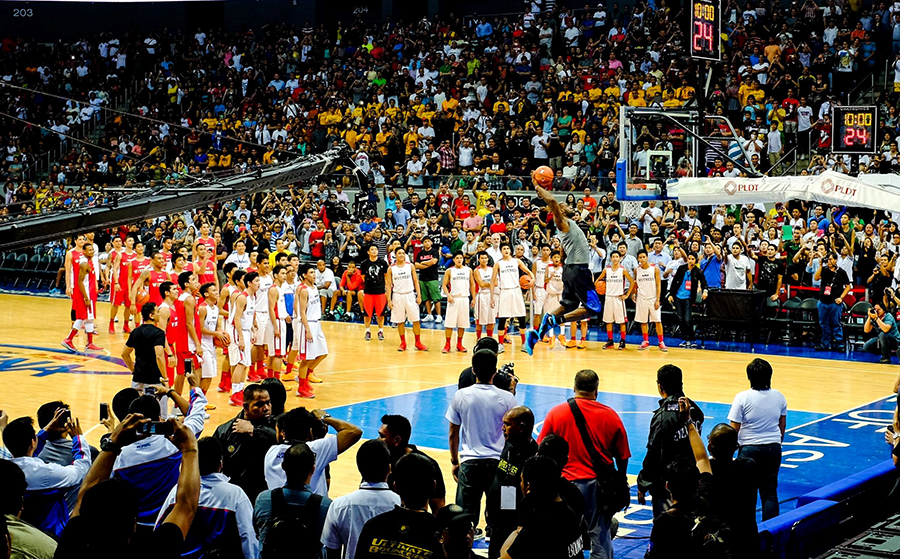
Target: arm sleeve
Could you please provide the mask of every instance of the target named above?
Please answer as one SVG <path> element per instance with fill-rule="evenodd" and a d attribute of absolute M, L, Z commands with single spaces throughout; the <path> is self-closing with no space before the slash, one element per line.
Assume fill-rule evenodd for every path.
<path fill-rule="evenodd" d="M 457 425 L 461 425 L 461 418 L 459 412 L 457 408 L 458 402 L 458 397 L 459 391 L 454 396 L 448 409 L 445 416 L 448 421 L 452 424 Z"/>
<path fill-rule="evenodd" d="M 728 420 L 737 423 L 743 423 L 743 412 L 741 403 L 739 400 L 739 396 L 736 396 L 734 401 L 728 414 Z"/>
<path fill-rule="evenodd" d="M 338 507 L 332 505 L 327 512 L 324 526 L 322 532 L 321 542 L 324 547 L 331 549 L 339 550 L 347 543 L 342 540 L 339 528 L 339 520 L 337 516 Z"/>
<path fill-rule="evenodd" d="M 91 458 L 88 445 L 84 437 L 79 435 L 74 438 L 72 442 L 73 464 L 66 466 L 62 466 L 55 464 L 47 464 L 42 476 L 40 489 L 66 488 L 80 485 L 84 479 L 91 466 Z"/>
<path fill-rule="evenodd" d="M 235 509 L 237 525 L 242 544 L 244 559 L 256 559 L 259 554 L 259 543 L 253 525 L 253 507 L 246 495 L 242 494 L 243 499 L 239 503 Z"/>
<path fill-rule="evenodd" d="M 33 455 L 37 456 L 40 454 L 46 443 L 48 438 L 48 435 L 46 431 L 40 428 L 36 435 L 37 445 Z M 73 440 L 73 451 L 75 445 Z"/>
<path fill-rule="evenodd" d="M 195 387 L 191 389 L 190 398 L 190 404 L 184 422 L 192 431 L 198 437 L 203 430 L 205 422 L 205 408 L 207 400 L 201 389 Z"/>

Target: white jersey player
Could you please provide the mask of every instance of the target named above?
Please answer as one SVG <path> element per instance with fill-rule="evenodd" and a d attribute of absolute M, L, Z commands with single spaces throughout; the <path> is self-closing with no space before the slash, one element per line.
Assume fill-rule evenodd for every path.
<path fill-rule="evenodd" d="M 658 339 L 658 344 L 660 351 L 666 352 L 667 348 L 664 342 L 660 308 L 662 295 L 661 288 L 661 275 L 658 267 L 649 263 L 648 254 L 644 249 L 638 252 L 638 266 L 635 270 L 635 283 L 637 287 L 634 296 L 636 307 L 635 321 L 641 325 L 643 340 L 639 350 L 646 350 L 650 345 L 649 340 L 648 323 L 656 323 L 656 331 Z"/>
<path fill-rule="evenodd" d="M 223 326 L 223 320 L 220 314 L 218 305 L 219 299 L 218 289 L 214 283 L 207 283 L 200 287 L 200 293 L 204 301 L 198 309 L 200 319 L 201 337 L 201 346 L 205 357 L 201 363 L 201 374 L 200 387 L 205 393 L 212 381 L 217 375 L 216 340 L 224 344 L 228 341 Z"/>
<path fill-rule="evenodd" d="M 257 330 L 253 338 L 253 363 L 249 375 L 249 380 L 253 382 L 260 381 L 266 378 L 265 366 L 267 331 L 271 326 L 269 319 L 269 302 L 268 298 L 269 288 L 274 284 L 274 280 L 269 270 L 269 263 L 267 258 L 260 258 L 258 266 L 259 289 L 253 299 L 252 304 L 256 317 Z"/>
<path fill-rule="evenodd" d="M 287 324 L 290 318 L 286 308 L 283 286 L 287 276 L 286 266 L 276 265 L 272 272 L 273 282 L 266 294 L 268 308 L 266 315 L 269 321 L 266 330 L 266 345 L 268 352 L 267 364 L 268 376 L 277 378 L 280 374 L 283 359 L 287 354 Z"/>
<path fill-rule="evenodd" d="M 602 271 L 598 280 L 606 280 L 606 294 L 603 309 L 603 319 L 606 324 L 607 334 L 607 341 L 603 349 L 612 348 L 615 344 L 613 340 L 613 323 L 620 325 L 621 338 L 618 349 L 625 349 L 625 340 L 627 320 L 625 301 L 633 289 L 634 281 L 630 273 L 620 265 L 621 255 L 617 252 L 613 252 L 610 256 L 611 264 Z"/>
<path fill-rule="evenodd" d="M 406 351 L 405 324 L 407 320 L 412 322 L 416 349 L 424 352 L 428 349 L 421 343 L 420 334 L 421 329 L 419 307 L 421 300 L 420 286 L 415 267 L 407 261 L 404 249 L 398 248 L 394 251 L 395 259 L 395 264 L 389 267 L 386 277 L 386 284 L 387 304 L 391 312 L 391 321 L 397 325 L 400 342 L 398 351 Z"/>
<path fill-rule="evenodd" d="M 457 351 L 464 354 L 466 350 L 462 343 L 463 335 L 470 322 L 469 312 L 471 295 L 475 290 L 474 272 L 464 264 L 464 256 L 462 252 L 457 252 L 453 257 L 454 266 L 446 270 L 442 284 L 442 290 L 447 295 L 448 303 L 445 324 L 445 332 L 446 342 L 442 353 L 450 353 L 452 329 L 457 328 Z"/>
<path fill-rule="evenodd" d="M 328 351 L 325 336 L 320 322 L 322 315 L 322 305 L 318 290 L 315 285 L 316 279 L 316 267 L 310 264 L 303 264 L 300 268 L 302 281 L 296 291 L 294 301 L 295 311 L 294 345 L 300 361 L 297 370 L 298 390 L 296 395 L 306 398 L 311 398 L 315 397 L 308 379 L 308 371 L 315 368 L 327 355 Z"/>
<path fill-rule="evenodd" d="M 505 243 L 501 247 L 501 257 L 494 265 L 494 272 L 492 280 L 494 286 L 499 288 L 498 316 L 499 342 L 504 344 L 507 330 L 507 322 L 509 318 L 517 318 L 524 351 L 525 334 L 527 330 L 527 321 L 524 298 L 521 285 L 519 282 L 520 270 L 533 279 L 533 273 L 519 260 L 511 256 L 511 247 Z"/>
<path fill-rule="evenodd" d="M 476 339 L 481 339 L 482 329 L 486 327 L 486 335 L 492 338 L 496 319 L 496 299 L 492 284 L 493 272 L 493 267 L 489 266 L 490 256 L 485 252 L 479 252 L 478 257 L 479 264 L 473 271 L 473 277 L 477 292 L 474 301 L 474 311 L 476 323 Z"/>
<path fill-rule="evenodd" d="M 533 323 L 536 330 L 539 327 L 544 309 L 548 306 L 545 304 L 547 293 L 546 289 L 547 277 L 547 269 L 552 264 L 551 257 L 551 250 L 548 244 L 542 244 L 540 252 L 540 258 L 535 260 L 533 264 L 534 284 L 532 296 Z"/>

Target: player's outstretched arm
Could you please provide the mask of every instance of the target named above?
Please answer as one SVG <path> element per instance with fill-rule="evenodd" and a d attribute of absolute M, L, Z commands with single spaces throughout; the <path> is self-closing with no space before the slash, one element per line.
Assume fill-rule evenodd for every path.
<path fill-rule="evenodd" d="M 553 215 L 555 223 L 560 230 L 564 232 L 568 232 L 568 224 L 558 203 L 549 191 L 534 183 L 534 186 L 539 197 L 546 203 L 548 208 Z"/>

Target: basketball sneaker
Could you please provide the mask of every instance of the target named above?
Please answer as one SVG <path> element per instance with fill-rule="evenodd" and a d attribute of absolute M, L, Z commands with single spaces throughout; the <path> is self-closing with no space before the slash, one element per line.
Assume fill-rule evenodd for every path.
<path fill-rule="evenodd" d="M 111 321 L 109 323 L 108 333 L 112 335 L 116 333 L 115 330 L 114 323 L 115 322 Z"/>
<path fill-rule="evenodd" d="M 132 330 L 128 321 L 126 321 L 123 327 L 123 332 L 127 334 L 130 334 Z"/>
<path fill-rule="evenodd" d="M 379 331 L 377 334 L 377 337 L 378 341 L 384 341 L 385 338 L 384 335 L 383 331 Z"/>
<path fill-rule="evenodd" d="M 229 404 L 232 406 L 243 407 L 243 392 L 237 392 L 232 394 L 229 400 Z"/>
<path fill-rule="evenodd" d="M 89 343 L 85 348 L 86 351 L 103 351 L 103 348 L 93 343 Z"/>
<path fill-rule="evenodd" d="M 291 382 L 296 380 L 296 374 L 292 372 L 290 374 L 286 374 L 282 375 L 281 380 L 283 382 Z"/>
<path fill-rule="evenodd" d="M 365 336 L 365 341 L 371 341 L 371 333 L 370 331 L 366 331 Z"/>
<path fill-rule="evenodd" d="M 577 346 L 575 338 L 570 340 L 567 340 L 563 342 L 564 347 L 569 348 L 576 348 Z M 562 340 L 565 340 L 564 336 Z"/>
<path fill-rule="evenodd" d="M 401 340 L 400 344 L 398 348 L 398 351 L 404 351 L 408 348 L 407 347 L 405 340 Z"/>
<path fill-rule="evenodd" d="M 612 340 L 608 340 L 604 345 L 603 348 L 604 350 L 613 348 L 615 345 L 615 344 Z"/>
<path fill-rule="evenodd" d="M 618 348 L 618 350 L 624 350 L 626 346 L 626 344 L 625 340 L 621 340 L 619 343 Z"/>
<path fill-rule="evenodd" d="M 308 371 L 307 381 L 311 383 L 321 383 L 324 381 L 319 377 L 312 371 Z"/>
<path fill-rule="evenodd" d="M 467 350 L 461 343 L 457 345 L 456 348 L 459 353 L 467 353 Z"/>
<path fill-rule="evenodd" d="M 640 344 L 640 345 L 638 349 L 642 351 L 647 349 L 650 345 L 649 341 L 645 340 Z"/>
<path fill-rule="evenodd" d="M 581 341 L 580 339 L 576 345 L 577 350 L 578 349 L 587 349 L 586 342 L 583 338 Z"/>
<path fill-rule="evenodd" d="M 441 352 L 445 354 L 450 352 L 451 350 L 451 345 L 449 341 L 447 342 L 446 342 Z"/>
<path fill-rule="evenodd" d="M 418 340 L 415 344 L 415 349 L 421 351 L 426 351 L 429 349 L 420 342 Z"/>
<path fill-rule="evenodd" d="M 311 387 L 308 382 L 304 381 L 300 381 L 296 395 L 302 398 L 315 398 L 315 395 Z"/>
<path fill-rule="evenodd" d="M 533 355 L 533 351 L 535 346 L 540 339 L 538 332 L 533 329 L 529 329 L 526 333 L 525 341 L 522 348 L 528 355 Z"/>
<path fill-rule="evenodd" d="M 69 351 L 73 353 L 77 353 L 77 349 L 75 347 L 72 342 L 72 340 L 66 339 L 61 342 L 61 345 Z"/>
<path fill-rule="evenodd" d="M 658 347 L 661 352 L 668 352 L 668 349 L 664 342 L 660 342 Z"/>

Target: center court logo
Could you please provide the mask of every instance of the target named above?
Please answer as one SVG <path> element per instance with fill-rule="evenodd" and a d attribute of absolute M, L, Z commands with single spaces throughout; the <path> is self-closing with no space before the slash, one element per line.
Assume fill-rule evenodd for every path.
<path fill-rule="evenodd" d="M 33 376 L 43 377 L 58 374 L 113 375 L 130 375 L 122 360 L 105 355 L 91 355 L 73 354 L 65 350 L 31 346 L 8 344 L 0 344 L 0 373 L 23 373 Z"/>

